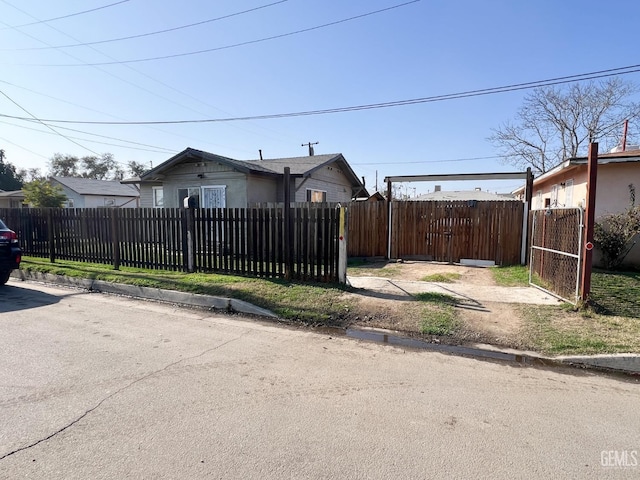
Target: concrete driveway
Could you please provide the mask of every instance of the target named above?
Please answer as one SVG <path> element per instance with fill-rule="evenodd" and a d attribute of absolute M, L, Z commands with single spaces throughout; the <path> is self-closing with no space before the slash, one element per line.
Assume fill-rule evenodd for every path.
<path fill-rule="evenodd" d="M 251 320 L 39 284 L 10 282 L 0 293 L 0 305 L 8 305 L 0 315 L 0 478 L 62 479 L 183 478 L 390 478 L 638 478 L 640 384 L 636 382 L 573 370 L 523 367 L 363 342 Z"/>

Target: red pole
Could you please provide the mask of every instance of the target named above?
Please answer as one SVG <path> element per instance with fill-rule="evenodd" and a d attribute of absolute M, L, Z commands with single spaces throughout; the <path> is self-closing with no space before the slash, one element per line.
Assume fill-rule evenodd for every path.
<path fill-rule="evenodd" d="M 588 158 L 588 172 L 586 208 L 584 227 L 584 242 L 582 246 L 584 254 L 583 258 L 581 282 L 581 297 L 584 302 L 588 302 L 590 293 L 592 267 L 594 231 L 595 216 L 596 196 L 597 170 L 598 148 L 598 143 L 592 142 L 589 147 Z"/>

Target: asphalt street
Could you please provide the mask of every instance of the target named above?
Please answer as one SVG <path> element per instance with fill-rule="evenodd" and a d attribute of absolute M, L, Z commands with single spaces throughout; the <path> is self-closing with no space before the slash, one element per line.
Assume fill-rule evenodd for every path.
<path fill-rule="evenodd" d="M 480 360 L 364 342 L 325 333 L 293 329 L 258 320 L 15 280 L 0 290 L 0 478 L 60 479 L 335 478 L 529 478 L 640 478 L 640 385 L 636 380 L 567 368 L 543 368 Z"/>

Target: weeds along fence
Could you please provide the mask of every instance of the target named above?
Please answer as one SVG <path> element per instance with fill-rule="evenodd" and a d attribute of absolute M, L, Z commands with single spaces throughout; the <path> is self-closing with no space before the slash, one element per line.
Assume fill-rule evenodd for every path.
<path fill-rule="evenodd" d="M 0 217 L 18 234 L 24 255 L 63 260 L 109 264 L 117 270 L 121 266 L 164 270 L 225 273 L 268 278 L 284 278 L 309 281 L 332 282 L 339 280 L 340 222 L 344 222 L 344 210 L 337 208 L 291 208 L 288 214 L 282 206 L 269 208 L 181 209 L 114 209 L 110 208 L 88 209 L 0 209 Z"/>

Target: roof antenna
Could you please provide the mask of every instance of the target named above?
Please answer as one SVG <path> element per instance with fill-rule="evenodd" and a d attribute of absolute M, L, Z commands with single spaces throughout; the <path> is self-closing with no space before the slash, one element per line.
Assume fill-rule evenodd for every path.
<path fill-rule="evenodd" d="M 314 150 L 313 145 L 316 145 L 320 142 L 316 142 L 314 143 L 309 142 L 305 144 L 304 143 L 300 146 L 308 146 L 309 150 L 309 156 L 314 156 Z"/>

